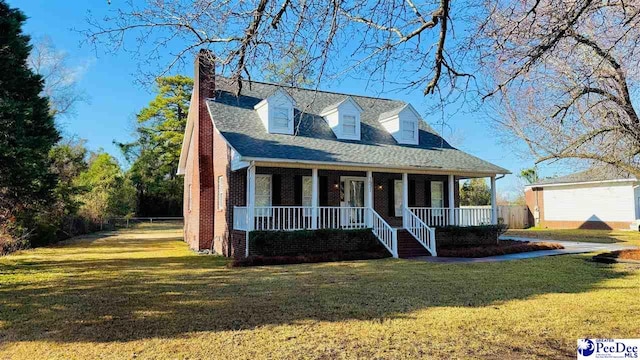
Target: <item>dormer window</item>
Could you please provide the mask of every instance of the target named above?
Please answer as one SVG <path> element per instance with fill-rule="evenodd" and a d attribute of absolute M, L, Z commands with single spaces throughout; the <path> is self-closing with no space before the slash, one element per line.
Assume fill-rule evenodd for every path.
<path fill-rule="evenodd" d="M 402 123 L 402 139 L 406 141 L 414 141 L 416 137 L 417 127 L 417 123 L 416 121 L 408 120 L 403 120 Z"/>
<path fill-rule="evenodd" d="M 360 114 L 363 110 L 355 100 L 349 96 L 347 96 L 338 102 L 326 107 L 320 114 L 331 128 L 338 139 L 355 140 L 360 140 L 361 135 L 360 124 Z"/>
<path fill-rule="evenodd" d="M 404 144 L 419 145 L 419 122 L 422 121 L 421 118 L 415 109 L 410 104 L 406 104 L 402 106 L 387 112 L 380 114 L 379 119 L 380 122 L 383 126 L 395 139 L 399 144 Z"/>
<path fill-rule="evenodd" d="M 293 98 L 282 89 L 279 89 L 253 107 L 254 108 L 268 133 L 285 134 L 292 135 L 294 126 L 293 125 L 295 102 Z"/>
<path fill-rule="evenodd" d="M 355 115 L 344 115 L 342 119 L 343 124 L 342 125 L 343 136 L 356 136 L 356 125 L 357 121 Z"/>
<path fill-rule="evenodd" d="M 283 131 L 287 131 L 289 129 L 289 125 L 291 120 L 289 117 L 289 109 L 285 107 L 274 107 L 273 112 L 273 128 L 277 130 Z"/>

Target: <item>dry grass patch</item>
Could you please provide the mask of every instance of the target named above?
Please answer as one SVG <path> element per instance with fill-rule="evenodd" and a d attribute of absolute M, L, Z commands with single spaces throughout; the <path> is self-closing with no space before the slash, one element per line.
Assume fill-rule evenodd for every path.
<path fill-rule="evenodd" d="M 575 357 L 576 338 L 589 337 L 633 338 L 640 332 L 640 273 L 638 265 L 608 265 L 585 261 L 588 256 L 564 256 L 496 263 L 472 264 L 437 264 L 395 259 L 227 269 L 227 258 L 195 255 L 180 239 L 181 229 L 144 228 L 72 240 L 62 245 L 18 252 L 0 260 L 0 359 L 91 359 L 153 358 L 157 359 L 240 358 L 487 358 L 546 358 Z"/>

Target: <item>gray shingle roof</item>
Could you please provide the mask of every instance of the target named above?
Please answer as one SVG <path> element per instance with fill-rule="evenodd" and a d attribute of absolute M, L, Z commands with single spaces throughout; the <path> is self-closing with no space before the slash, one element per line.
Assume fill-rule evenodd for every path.
<path fill-rule="evenodd" d="M 608 165 L 604 166 L 597 166 L 581 172 L 574 173 L 564 176 L 540 180 L 531 186 L 535 186 L 555 184 L 571 183 L 592 182 L 597 181 L 628 180 L 635 180 L 636 178 L 628 172 L 619 169 L 613 166 Z"/>
<path fill-rule="evenodd" d="M 492 174 L 505 174 L 509 171 L 454 148 L 443 139 L 424 121 L 420 121 L 420 138 L 419 145 L 409 145 L 399 144 L 382 126 L 378 120 L 379 114 L 403 108 L 407 103 L 400 101 L 288 87 L 284 89 L 296 100 L 295 119 L 296 135 L 271 134 L 267 132 L 253 107 L 274 92 L 278 85 L 244 81 L 240 97 L 236 97 L 232 86 L 223 78 L 216 78 L 217 89 L 216 98 L 207 101 L 215 124 L 222 135 L 242 157 L 363 164 L 363 165 L 437 169 L 465 172 L 478 172 Z M 361 115 L 361 141 L 337 139 L 329 126 L 319 114 L 327 107 L 345 100 L 345 96 L 349 96 L 363 108 Z"/>

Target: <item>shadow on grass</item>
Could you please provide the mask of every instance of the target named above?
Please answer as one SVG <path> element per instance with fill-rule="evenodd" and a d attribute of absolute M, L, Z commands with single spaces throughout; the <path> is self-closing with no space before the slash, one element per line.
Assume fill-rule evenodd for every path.
<path fill-rule="evenodd" d="M 59 342 L 95 342 L 126 341 L 159 337 L 177 337 L 191 332 L 241 330 L 267 325 L 291 324 L 311 320 L 317 321 L 376 320 L 411 317 L 413 311 L 433 307 L 451 306 L 478 307 L 550 293 L 577 293 L 591 291 L 607 280 L 628 275 L 607 266 L 588 262 L 578 256 L 570 256 L 486 264 L 433 264 L 389 259 L 385 260 L 230 269 L 226 268 L 227 259 L 213 256 L 196 256 L 184 251 L 184 245 L 173 240 L 111 238 L 101 243 L 76 244 L 56 251 L 79 252 L 72 258 L 47 256 L 0 263 L 0 279 L 14 279 L 0 288 L 0 342 L 43 340 Z M 103 258 L 91 259 L 101 253 Z"/>

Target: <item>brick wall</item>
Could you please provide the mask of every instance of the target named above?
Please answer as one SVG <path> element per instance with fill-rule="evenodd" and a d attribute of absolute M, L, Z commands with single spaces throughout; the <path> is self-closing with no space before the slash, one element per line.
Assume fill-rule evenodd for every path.
<path fill-rule="evenodd" d="M 195 62 L 194 97 L 195 105 L 190 109 L 198 112 L 194 119 L 193 132 L 186 166 L 184 186 L 184 206 L 183 211 L 185 220 L 184 233 L 185 240 L 193 250 L 210 249 L 214 235 L 214 215 L 213 210 L 214 202 L 213 169 L 213 138 L 214 130 L 204 99 L 212 97 L 215 88 L 214 75 L 214 68 L 207 51 L 201 51 Z M 189 204 L 188 198 L 191 198 L 191 204 Z"/>

